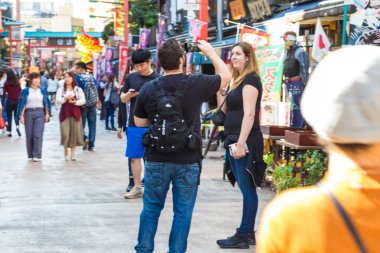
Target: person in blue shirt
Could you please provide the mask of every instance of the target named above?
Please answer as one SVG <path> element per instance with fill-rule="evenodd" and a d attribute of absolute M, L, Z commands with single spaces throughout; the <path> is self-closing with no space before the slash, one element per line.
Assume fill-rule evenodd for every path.
<path fill-rule="evenodd" d="M 84 92 L 86 99 L 86 104 L 82 108 L 82 118 L 84 141 L 83 150 L 94 151 L 96 131 L 96 111 L 100 106 L 100 102 L 98 94 L 96 81 L 93 76 L 86 72 L 86 64 L 83 62 L 76 62 L 75 67 L 76 73 L 75 78 L 78 85 Z M 88 122 L 88 136 L 86 133 L 86 125 Z"/>

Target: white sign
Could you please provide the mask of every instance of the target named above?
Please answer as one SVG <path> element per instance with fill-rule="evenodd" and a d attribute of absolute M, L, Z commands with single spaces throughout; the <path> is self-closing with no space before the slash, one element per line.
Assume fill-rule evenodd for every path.
<path fill-rule="evenodd" d="M 200 10 L 200 5 L 197 3 L 185 3 L 184 6 L 184 10 L 191 11 L 196 11 Z"/>

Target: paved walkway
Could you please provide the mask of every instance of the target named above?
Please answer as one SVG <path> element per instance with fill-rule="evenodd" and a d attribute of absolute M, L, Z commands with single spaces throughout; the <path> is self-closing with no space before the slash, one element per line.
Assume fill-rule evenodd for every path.
<path fill-rule="evenodd" d="M 57 120 L 58 112 L 53 109 L 54 118 L 45 128 L 43 148 L 43 160 L 40 164 L 28 161 L 26 155 L 25 136 L 8 138 L 0 133 L 0 252 L 9 253 L 66 253 L 71 252 L 106 253 L 133 253 L 137 235 L 139 216 L 142 206 L 141 199 L 133 200 L 124 200 L 123 195 L 127 182 L 128 174 L 126 158 L 124 157 L 125 139 L 121 140 L 116 138 L 115 132 L 104 131 L 104 121 L 98 122 L 95 152 L 78 150 L 77 155 L 78 161 L 74 162 L 63 161 L 63 148 L 59 145 L 60 141 L 59 124 Z M 241 196 L 239 190 L 230 186 L 228 182 L 222 180 L 222 167 L 221 152 L 210 152 L 210 158 L 205 159 L 203 172 L 193 219 L 188 245 L 188 253 L 216 253 L 255 252 L 254 246 L 249 250 L 221 250 L 214 241 L 231 235 L 239 224 L 242 206 Z M 160 253 L 168 252 L 167 243 L 171 225 L 172 211 L 171 194 L 169 193 L 165 209 L 162 213 L 156 238 L 155 252 Z M 259 191 L 259 202 L 258 223 L 264 206 L 275 194 L 264 189 Z"/>

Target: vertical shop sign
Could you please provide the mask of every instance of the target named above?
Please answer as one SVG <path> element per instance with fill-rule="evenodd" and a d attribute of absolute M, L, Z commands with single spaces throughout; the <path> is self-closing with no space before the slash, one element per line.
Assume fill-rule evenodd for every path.
<path fill-rule="evenodd" d="M 243 1 L 244 0 L 231 0 L 230 3 L 230 10 L 232 17 L 233 20 L 237 20 L 241 18 L 243 18 L 247 16 Z"/>
<path fill-rule="evenodd" d="M 258 47 L 256 50 L 256 55 L 258 63 L 260 67 L 260 72 L 263 89 L 262 102 L 272 101 L 281 101 L 281 91 L 283 71 L 284 59 L 285 54 L 283 45 L 276 46 Z"/>
<path fill-rule="evenodd" d="M 119 58 L 119 76 L 118 81 L 121 82 L 124 78 L 124 76 L 126 72 L 128 65 L 128 47 L 122 46 L 120 47 Z"/>

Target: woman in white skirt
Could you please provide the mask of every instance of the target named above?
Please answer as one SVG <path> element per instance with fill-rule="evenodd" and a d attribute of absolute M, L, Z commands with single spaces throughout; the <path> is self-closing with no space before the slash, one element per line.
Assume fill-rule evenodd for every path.
<path fill-rule="evenodd" d="M 71 148 L 71 160 L 74 161 L 76 160 L 75 154 L 75 150 L 77 146 L 82 146 L 84 141 L 83 140 L 83 134 L 81 114 L 80 106 L 84 105 L 86 101 L 85 96 L 82 89 L 78 87 L 73 73 L 69 72 L 65 74 L 65 79 L 64 86 L 57 90 L 56 99 L 56 103 L 62 105 L 61 110 L 59 115 L 61 135 L 61 143 L 64 147 L 64 156 L 65 160 L 69 160 L 68 154 L 69 152 L 69 148 Z"/>

